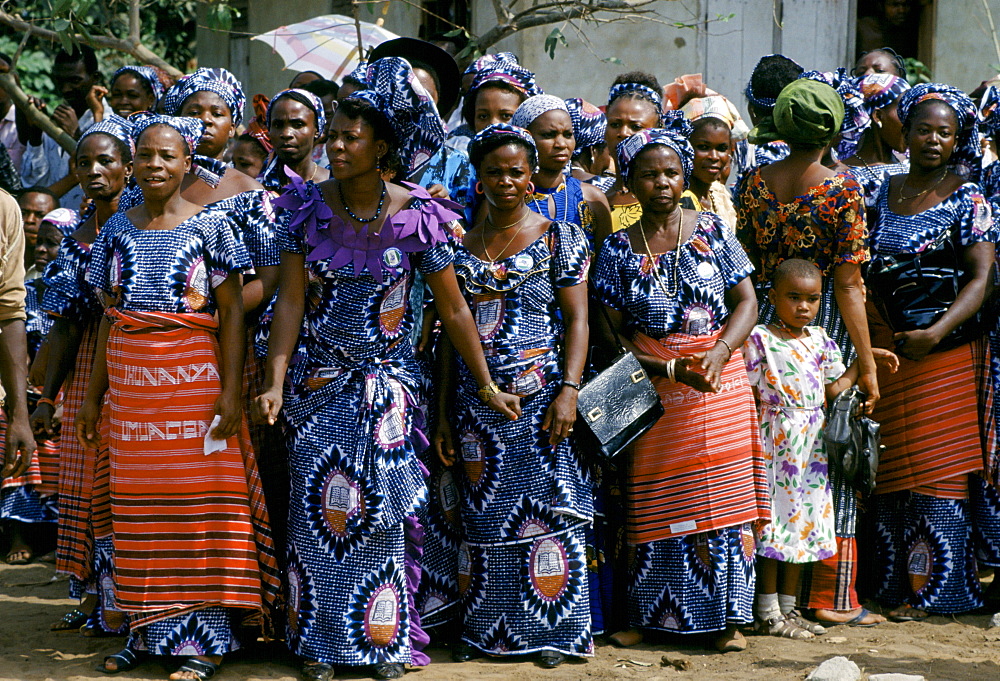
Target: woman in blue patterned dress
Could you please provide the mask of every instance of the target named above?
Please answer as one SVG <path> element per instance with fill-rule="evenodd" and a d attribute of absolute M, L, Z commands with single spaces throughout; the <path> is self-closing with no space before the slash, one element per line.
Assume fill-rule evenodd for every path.
<path fill-rule="evenodd" d="M 60 499 L 56 554 L 56 571 L 69 575 L 70 598 L 84 600 L 51 629 L 55 630 L 79 630 L 83 624 L 85 633 L 121 632 L 124 626 L 123 614 L 103 607 L 114 602 L 112 598 L 98 598 L 99 592 L 111 593 L 111 533 L 105 523 L 100 530 L 94 519 L 103 515 L 97 507 L 107 508 L 107 498 L 97 493 L 108 486 L 96 483 L 94 479 L 107 480 L 105 449 L 96 452 L 83 448 L 73 436 L 77 413 L 84 397 L 93 362 L 101 310 L 99 300 L 85 279 L 90 263 L 91 246 L 105 222 L 117 211 L 119 199 L 131 175 L 132 147 L 131 125 L 113 114 L 88 129 L 78 142 L 72 167 L 91 206 L 73 233 L 63 240 L 58 258 L 46 269 L 42 309 L 55 320 L 48 336 L 48 352 L 42 396 L 32 416 L 32 427 L 38 437 L 53 437 L 57 431 L 54 425 L 55 401 L 62 393 L 62 431 L 66 436 L 60 440 L 58 495 Z"/>
<path fill-rule="evenodd" d="M 304 89 L 287 89 L 276 94 L 268 103 L 265 120 L 273 147 L 270 157 L 258 179 L 270 190 L 278 192 L 292 180 L 291 173 L 308 182 L 322 182 L 330 177 L 330 169 L 321 166 L 312 159 L 313 149 L 325 132 L 326 124 L 325 112 L 320 98 Z"/>
<path fill-rule="evenodd" d="M 627 609 L 630 628 L 611 637 L 618 646 L 639 644 L 643 629 L 683 633 L 711 633 L 719 652 L 743 650 L 747 643 L 736 627 L 753 621 L 754 573 L 753 523 L 769 517 L 769 503 L 753 399 L 740 349 L 756 320 L 756 302 L 749 276 L 754 269 L 729 226 L 712 212 L 695 212 L 680 207 L 682 193 L 693 168 L 694 151 L 687 140 L 690 125 L 680 117 L 671 129 L 643 130 L 618 146 L 619 167 L 629 189 L 641 201 L 643 217 L 635 224 L 608 237 L 597 259 L 592 286 L 618 333 L 652 378 L 667 412 L 650 431 L 639 438 L 628 457 L 625 478 L 628 547 L 630 552 Z"/>
<path fill-rule="evenodd" d="M 485 206 L 481 220 L 465 236 L 456 253 L 456 271 L 476 320 L 477 334 L 493 374 L 508 391 L 522 398 L 522 417 L 511 423 L 477 405 L 475 375 L 460 362 L 456 379 L 446 377 L 440 396 L 439 434 L 443 460 L 449 465 L 460 459 L 462 470 L 462 516 L 465 536 L 459 552 L 459 580 L 464 605 L 463 643 L 452 652 L 456 660 L 469 660 L 477 650 L 494 655 L 540 654 L 543 667 L 557 667 L 566 656 L 585 657 L 593 654 L 585 535 L 593 516 L 592 482 L 569 437 L 576 417 L 576 402 L 584 367 L 587 344 L 587 275 L 590 259 L 586 236 L 578 224 L 550 220 L 525 206 L 537 152 L 530 132 L 501 123 L 478 133 L 470 145 L 470 157 L 478 175 Z"/>
<path fill-rule="evenodd" d="M 5 559 L 8 564 L 21 565 L 31 562 L 34 554 L 33 548 L 36 523 L 55 523 L 57 518 L 55 479 L 58 475 L 58 440 L 54 438 L 38 442 L 38 450 L 27 475 L 4 479 L 0 488 L 0 521 L 9 539 L 8 552 Z M 41 309 L 41 300 L 46 285 L 41 278 L 25 281 L 25 325 L 30 372 L 29 385 L 38 386 L 43 382 L 45 357 L 47 351 L 40 353 L 47 334 L 52 325 L 52 319 Z M 37 271 L 44 271 L 47 264 L 57 257 L 62 237 L 73 229 L 79 219 L 76 212 L 65 208 L 58 208 L 45 216 L 39 224 L 34 249 L 34 264 Z M 5 414 L 0 413 L 0 427 L 6 430 Z"/>
<path fill-rule="evenodd" d="M 898 159 L 906 152 L 906 144 L 898 114 L 898 98 L 911 87 L 905 79 L 886 73 L 866 75 L 858 82 L 870 120 L 869 127 L 865 130 L 853 155 L 841 161 L 862 187 L 865 197 L 869 224 L 874 224 L 876 216 L 874 209 L 881 185 L 890 176 L 908 171 L 909 163 Z"/>
<path fill-rule="evenodd" d="M 203 126 L 195 119 L 141 114 L 132 117 L 137 142 L 133 168 L 144 197 L 143 204 L 108 220 L 94 245 L 87 279 L 105 304 L 88 391 L 75 423 L 77 439 L 90 449 L 105 441 L 109 452 L 111 516 L 115 569 L 114 600 L 128 615 L 132 629 L 126 649 L 106 658 L 98 669 L 112 674 L 135 668 L 144 653 L 185 658 L 171 680 L 207 679 L 216 673 L 224 655 L 241 647 L 234 633 L 242 615 L 259 620 L 261 613 L 274 607 L 279 581 L 253 456 L 244 448 L 245 428 L 241 414 L 241 378 L 245 338 L 239 275 L 251 262 L 224 215 L 183 199 L 180 188 Z M 105 390 L 103 435 L 98 434 L 97 420 Z"/>
<path fill-rule="evenodd" d="M 278 202 L 285 209 L 279 234 L 282 251 L 281 278 L 268 357 L 266 391 L 257 400 L 258 415 L 273 423 L 282 411 L 290 426 L 289 460 L 292 482 L 289 522 L 287 643 L 303 659 L 302 678 L 327 681 L 338 667 L 373 666 L 377 678 L 400 678 L 404 664 L 424 665 L 430 661 L 420 650 L 425 641 L 414 601 L 420 577 L 420 526 L 414 514 L 428 495 L 417 453 L 426 446 L 420 409 L 421 368 L 409 339 L 413 318 L 408 293 L 418 268 L 433 292 L 441 322 L 475 370 L 480 397 L 507 418 L 518 416 L 517 397 L 499 392 L 475 339 L 475 326 L 454 275 L 450 225 L 459 216 L 418 188 L 384 184 L 380 171 L 398 152 L 405 166 L 415 151 L 409 144 L 415 126 L 441 125 L 425 90 L 415 82 L 410 66 L 400 58 L 385 58 L 369 65 L 365 81 L 373 85 L 342 101 L 330 125 L 327 146 L 333 178 L 318 185 L 295 181 Z M 303 318 L 308 331 L 296 353 Z"/>
<path fill-rule="evenodd" d="M 949 334 L 974 317 L 987 302 L 995 280 L 995 246 L 999 236 L 989 204 L 978 184 L 965 180 L 961 169 L 977 168 L 981 155 L 975 105 L 963 92 L 944 84 L 919 84 L 900 97 L 899 112 L 910 153 L 910 170 L 883 183 L 878 198 L 878 219 L 871 231 L 873 261 L 938 248 L 942 239 L 953 242 L 964 274 L 956 300 L 927 328 L 894 332 L 880 315 L 871 317 L 873 346 L 892 348 L 901 357 L 898 373 L 882 378 L 884 396 L 874 415 L 882 424 L 882 440 L 887 448 L 880 461 L 876 489 L 877 541 L 875 547 L 875 574 L 880 578 L 876 597 L 895 608 L 888 615 L 898 621 L 921 620 L 932 614 L 950 614 L 972 611 L 984 604 L 976 569 L 976 538 L 985 565 L 998 565 L 996 548 L 1000 543 L 1000 518 L 995 487 L 998 483 L 995 420 L 996 372 L 988 370 L 986 330 L 975 328 L 961 340 L 948 339 Z M 895 300 L 884 300 L 882 306 L 893 306 Z M 992 546 L 992 556 L 982 552 Z"/>
<path fill-rule="evenodd" d="M 538 167 L 531 179 L 533 189 L 527 196 L 528 206 L 548 219 L 558 222 L 571 222 L 581 227 L 587 236 L 590 251 L 611 232 L 610 206 L 604 193 L 595 187 L 565 173 L 575 150 L 574 126 L 569 110 L 564 100 L 550 95 L 535 95 L 522 103 L 512 119 L 512 125 L 526 129 L 531 133 L 538 151 Z"/>

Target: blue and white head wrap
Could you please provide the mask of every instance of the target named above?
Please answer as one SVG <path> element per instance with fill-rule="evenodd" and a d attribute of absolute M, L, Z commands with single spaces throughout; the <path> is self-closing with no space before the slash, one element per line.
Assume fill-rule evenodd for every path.
<path fill-rule="evenodd" d="M 628 184 L 632 170 L 632 166 L 637 156 L 649 146 L 658 145 L 666 146 L 674 151 L 680 159 L 686 185 L 693 171 L 694 151 L 688 139 L 694 129 L 680 111 L 668 111 L 664 117 L 665 128 L 645 129 L 618 144 L 617 151 L 619 166 L 623 181 Z"/>
<path fill-rule="evenodd" d="M 247 100 L 241 83 L 232 73 L 223 68 L 200 68 L 193 73 L 178 80 L 165 94 L 163 104 L 165 113 L 172 115 L 177 115 L 186 99 L 197 92 L 206 91 L 215 93 L 225 102 L 231 113 L 234 125 L 239 125 L 242 121 Z"/>
<path fill-rule="evenodd" d="M 127 65 L 118 69 L 113 75 L 110 82 L 113 84 L 116 79 L 123 73 L 131 73 L 139 77 L 148 85 L 154 96 L 154 106 L 157 104 L 164 93 L 164 87 L 158 76 L 155 69 L 149 66 L 133 65 Z"/>
<path fill-rule="evenodd" d="M 129 117 L 129 121 L 132 125 L 134 140 L 137 142 L 141 134 L 147 129 L 155 125 L 166 125 L 178 132 L 187 144 L 189 153 L 193 155 L 204 133 L 205 128 L 204 124 L 200 119 L 156 114 L 149 112 L 138 112 Z"/>
<path fill-rule="evenodd" d="M 102 120 L 88 128 L 80 137 L 77 144 L 77 150 L 85 139 L 90 135 L 99 133 L 107 135 L 119 140 L 129 149 L 130 154 L 134 155 L 135 147 L 132 124 L 127 120 L 115 114 L 111 113 Z"/>
<path fill-rule="evenodd" d="M 539 117 L 544 114 L 556 110 L 563 111 L 569 114 L 569 110 L 564 100 L 552 95 L 542 94 L 530 97 L 520 104 L 510 122 L 514 126 L 526 129 Z"/>
<path fill-rule="evenodd" d="M 304 89 L 295 88 L 283 90 L 270 99 L 267 107 L 265 119 L 266 125 L 270 127 L 271 112 L 276 103 L 282 98 L 291 98 L 309 107 L 315 113 L 317 130 L 315 138 L 321 137 L 325 131 L 327 122 L 326 120 L 325 111 L 322 101 L 318 96 Z"/>

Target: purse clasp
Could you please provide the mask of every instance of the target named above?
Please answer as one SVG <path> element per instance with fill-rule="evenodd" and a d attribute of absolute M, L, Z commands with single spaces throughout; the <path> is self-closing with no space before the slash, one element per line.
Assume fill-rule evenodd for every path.
<path fill-rule="evenodd" d="M 640 369 L 631 374 L 631 379 L 634 384 L 640 383 L 646 376 L 644 370 Z"/>
<path fill-rule="evenodd" d="M 599 407 L 595 407 L 587 413 L 587 417 L 588 421 L 593 422 L 601 418 L 604 414 L 603 410 Z"/>

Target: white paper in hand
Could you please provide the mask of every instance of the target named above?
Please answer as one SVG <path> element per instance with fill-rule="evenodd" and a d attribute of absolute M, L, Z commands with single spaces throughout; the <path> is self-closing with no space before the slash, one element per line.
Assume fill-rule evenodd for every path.
<path fill-rule="evenodd" d="M 227 444 L 226 440 L 213 439 L 212 434 L 221 421 L 221 415 L 216 415 L 210 425 L 204 437 L 204 455 L 208 455 L 226 448 Z"/>

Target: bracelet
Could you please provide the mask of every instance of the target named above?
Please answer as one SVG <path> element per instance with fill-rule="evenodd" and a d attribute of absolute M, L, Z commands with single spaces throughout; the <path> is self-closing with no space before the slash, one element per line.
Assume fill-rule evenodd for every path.
<path fill-rule="evenodd" d="M 484 404 L 488 404 L 492 399 L 493 397 L 501 392 L 500 388 L 495 381 L 490 381 L 489 384 L 479 389 L 477 392 L 478 397 Z"/>
<path fill-rule="evenodd" d="M 581 390 L 581 386 L 578 382 L 574 382 L 567 380 L 563 380 L 562 383 L 563 386 L 573 388 L 579 392 Z"/>
<path fill-rule="evenodd" d="M 52 406 L 55 410 L 58 406 L 53 399 L 44 397 L 40 397 L 37 401 L 37 405 L 46 404 Z"/>
<path fill-rule="evenodd" d="M 717 339 L 717 343 L 722 343 L 727 349 L 729 353 L 729 357 L 732 358 L 733 354 L 733 352 L 732 348 L 727 341 L 720 337 L 720 338 Z"/>
<path fill-rule="evenodd" d="M 677 360 L 675 357 L 674 359 L 668 360 L 666 364 L 666 372 L 668 380 L 672 383 L 676 383 L 676 366 Z"/>

